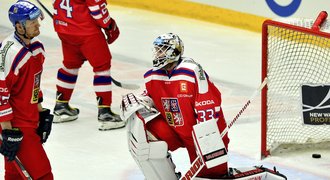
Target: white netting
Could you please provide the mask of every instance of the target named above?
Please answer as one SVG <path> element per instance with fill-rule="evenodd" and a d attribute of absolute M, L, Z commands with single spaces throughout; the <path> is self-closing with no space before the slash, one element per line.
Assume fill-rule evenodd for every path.
<path fill-rule="evenodd" d="M 317 143 L 326 141 L 330 141 L 330 125 L 319 125 L 315 126 L 303 124 L 302 113 L 301 84 L 330 84 L 330 33 L 328 38 L 309 34 L 285 28 L 268 25 L 268 41 L 267 60 L 268 64 L 267 71 L 268 82 L 267 101 L 267 138 L 266 142 L 267 150 L 272 150 L 281 144 L 294 144 Z M 314 20 L 294 19 L 289 20 L 285 20 L 286 23 L 308 27 L 312 26 Z M 327 21 L 321 30 L 325 32 L 330 32 L 329 24 Z"/>

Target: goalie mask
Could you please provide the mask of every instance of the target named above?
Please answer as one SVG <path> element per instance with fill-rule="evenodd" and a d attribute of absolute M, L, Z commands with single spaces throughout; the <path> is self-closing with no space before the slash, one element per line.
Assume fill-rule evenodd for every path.
<path fill-rule="evenodd" d="M 179 37 L 178 35 L 171 33 L 167 33 L 157 37 L 153 43 L 154 47 L 153 48 L 153 64 L 154 70 L 157 70 L 162 68 L 166 66 L 166 65 L 179 60 L 182 55 L 184 51 L 184 46 L 182 41 Z"/>

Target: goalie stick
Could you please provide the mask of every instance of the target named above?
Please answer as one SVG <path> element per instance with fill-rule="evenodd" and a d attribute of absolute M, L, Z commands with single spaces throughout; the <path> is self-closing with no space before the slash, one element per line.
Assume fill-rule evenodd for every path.
<path fill-rule="evenodd" d="M 221 134 L 221 137 L 223 137 L 233 125 L 242 114 L 247 108 L 251 103 L 251 102 L 260 92 L 267 83 L 267 78 L 264 79 L 264 80 L 258 88 L 248 100 L 237 114 L 233 119 L 227 126 Z M 193 162 L 188 170 L 180 179 L 181 180 L 189 180 L 194 178 L 205 165 L 205 164 L 201 158 L 201 157 L 198 156 Z"/>
<path fill-rule="evenodd" d="M 131 90 L 135 90 L 140 88 L 139 85 L 135 84 L 133 84 L 123 83 L 116 80 L 112 77 L 110 78 L 112 78 L 112 82 L 118 87 Z M 36 0 L 38 3 L 46 12 L 52 19 L 53 17 L 53 15 L 40 0 Z"/>

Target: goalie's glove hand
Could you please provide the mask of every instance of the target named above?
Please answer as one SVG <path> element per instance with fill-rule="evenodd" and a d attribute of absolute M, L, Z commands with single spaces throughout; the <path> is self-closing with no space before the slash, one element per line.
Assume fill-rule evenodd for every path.
<path fill-rule="evenodd" d="M 2 132 L 2 143 L 0 149 L 0 153 L 4 155 L 4 156 L 8 158 L 8 161 L 13 161 L 19 149 L 21 142 L 23 138 L 23 134 L 18 128 L 15 128 L 11 129 L 3 129 Z"/>
<path fill-rule="evenodd" d="M 110 25 L 106 28 L 104 28 L 105 33 L 107 37 L 107 42 L 108 44 L 112 44 L 118 37 L 120 33 L 119 29 L 114 19 L 112 18 L 109 20 L 111 21 Z"/>
<path fill-rule="evenodd" d="M 43 111 L 39 112 L 39 127 L 37 129 L 37 133 L 40 137 L 41 139 L 41 143 L 45 143 L 47 141 L 48 137 L 50 134 L 52 127 L 53 119 L 53 115 L 51 114 L 49 109 L 44 108 Z"/>
<path fill-rule="evenodd" d="M 149 96 L 145 95 L 135 95 L 132 93 L 128 93 L 122 97 L 122 102 L 120 107 L 121 111 L 121 118 L 126 120 L 135 112 L 141 110 L 139 109 L 144 109 L 147 111 L 155 113 L 159 113 L 158 112 L 154 107 L 154 104 L 152 99 Z"/>

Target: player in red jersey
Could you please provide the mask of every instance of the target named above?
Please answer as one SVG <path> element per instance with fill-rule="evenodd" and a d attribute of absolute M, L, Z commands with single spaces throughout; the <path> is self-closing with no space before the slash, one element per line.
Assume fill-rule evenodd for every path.
<path fill-rule="evenodd" d="M 106 0 L 55 0 L 53 5 L 55 10 L 53 19 L 55 29 L 62 43 L 63 58 L 63 66 L 58 71 L 57 80 L 58 78 L 56 104 L 54 110 L 54 122 L 64 122 L 76 120 L 78 118 L 79 110 L 68 105 L 77 80 L 79 69 L 86 60 L 93 66 L 94 76 L 93 86 L 97 97 L 98 105 L 98 120 L 100 124 L 99 130 L 107 130 L 124 127 L 125 123 L 119 116 L 111 111 L 112 97 L 111 85 L 112 81 L 110 71 L 112 57 L 107 45 L 114 42 L 118 37 L 120 33 L 115 21 L 110 15 L 107 9 L 107 4 Z M 102 31 L 105 31 L 106 39 Z"/>
<path fill-rule="evenodd" d="M 0 153 L 5 156 L 5 180 L 12 180 L 22 179 L 21 175 L 21 170 L 17 168 L 14 160 L 16 156 L 20 159 L 25 168 L 33 179 L 38 179 L 49 180 L 53 179 L 50 163 L 42 145 L 46 141 L 51 130 L 52 121 L 53 117 L 50 113 L 49 109 L 42 108 L 41 104 L 42 100 L 42 94 L 40 88 L 40 83 L 45 57 L 44 47 L 37 37 L 40 33 L 39 28 L 39 18 L 42 17 L 42 12 L 38 7 L 28 1 L 22 0 L 12 5 L 8 11 L 10 20 L 16 31 L 3 40 L 0 46 L 1 57 L 0 70 L 0 119 L 2 140 L 0 149 Z"/>
<path fill-rule="evenodd" d="M 221 94 L 215 85 L 210 81 L 208 76 L 199 64 L 190 58 L 182 57 L 184 49 L 183 43 L 177 34 L 168 33 L 158 37 L 154 42 L 154 51 L 153 68 L 144 74 L 146 91 L 143 97 L 130 94 L 123 98 L 122 107 L 122 118 L 128 119 L 129 143 L 130 151 L 142 170 L 147 179 L 176 179 L 177 172 L 175 176 L 174 166 L 166 150 L 174 151 L 181 147 L 187 148 L 191 163 L 197 158 L 196 150 L 192 134 L 194 125 L 206 122 L 213 121 L 216 130 L 219 135 L 226 127 L 226 123 L 221 106 Z M 225 160 L 215 166 L 210 168 L 204 167 L 197 175 L 198 177 L 211 178 L 219 178 L 227 174 L 227 160 Z M 213 139 L 213 144 L 219 141 L 226 154 L 229 141 L 227 134 L 222 137 Z M 147 107 L 146 111 L 140 111 L 142 107 Z M 157 117 L 157 111 L 160 111 Z"/>

